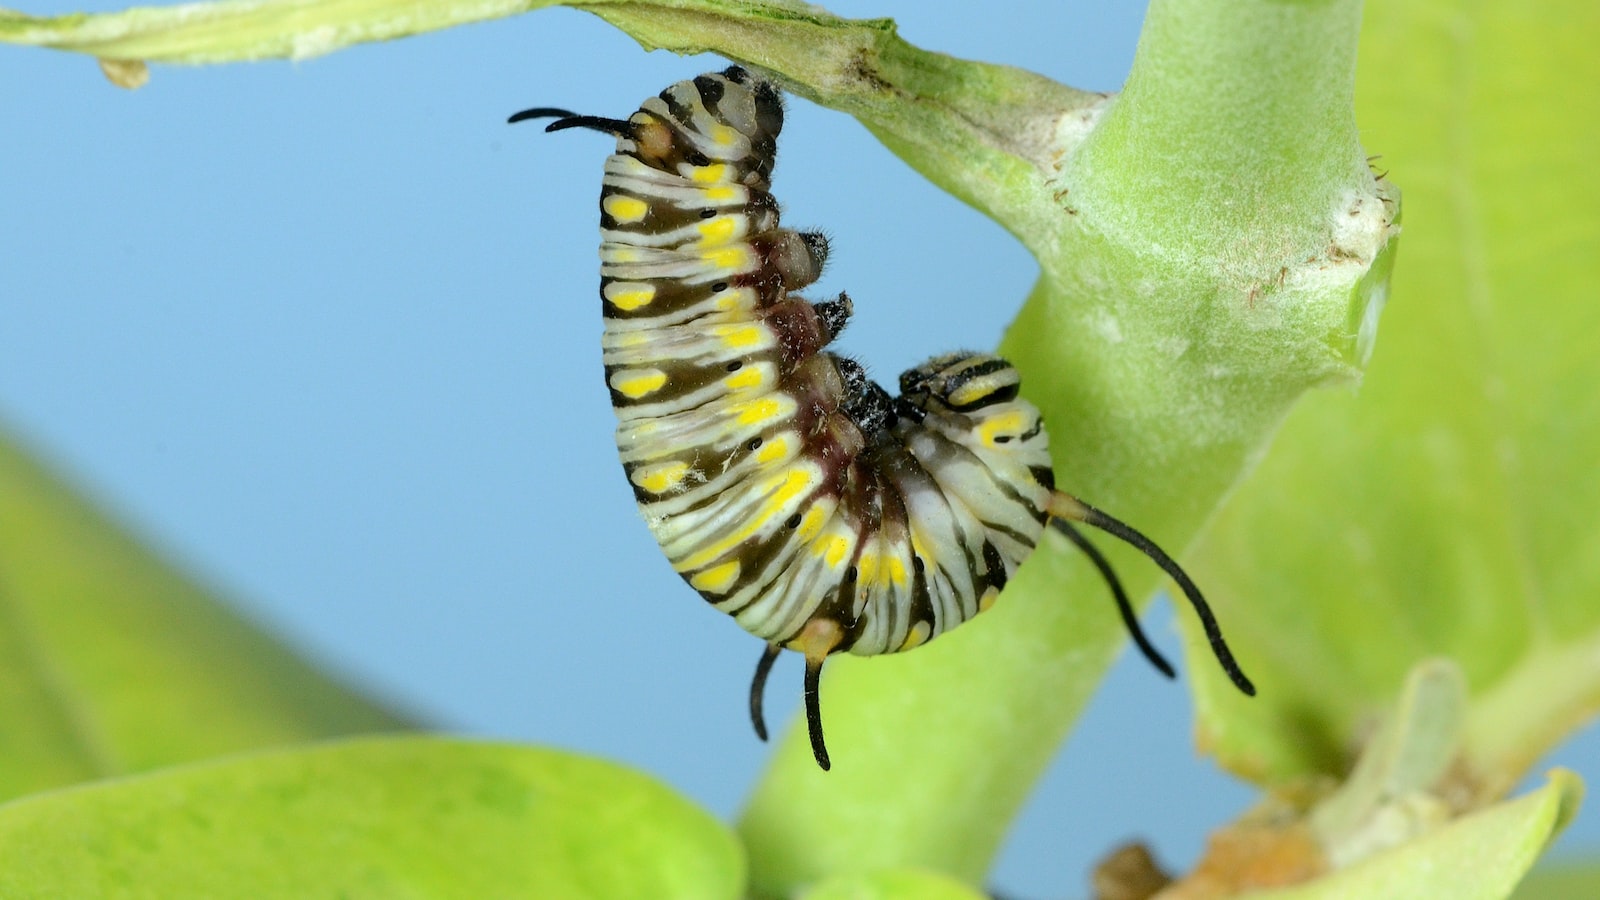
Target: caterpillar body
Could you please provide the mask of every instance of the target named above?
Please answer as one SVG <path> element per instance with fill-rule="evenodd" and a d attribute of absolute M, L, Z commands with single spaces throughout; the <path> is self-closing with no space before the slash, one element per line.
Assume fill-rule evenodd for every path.
<path fill-rule="evenodd" d="M 825 350 L 847 324 L 854 306 L 845 293 L 815 304 L 793 293 L 817 281 L 828 256 L 823 235 L 779 227 L 779 207 L 769 190 L 784 106 L 777 87 L 737 66 L 671 85 L 625 120 L 579 115 L 556 107 L 524 110 L 510 121 L 554 117 L 547 131 L 586 127 L 615 136 L 618 148 L 605 162 L 600 201 L 603 361 L 618 424 L 616 445 L 641 512 L 672 566 L 705 600 L 767 643 L 751 685 L 750 712 L 758 736 L 767 737 L 761 706 L 766 673 L 784 647 L 805 656 L 805 707 L 814 757 L 828 769 L 817 688 L 824 659 L 836 652 L 875 656 L 919 647 L 989 608 L 1050 525 L 1083 549 L 1105 577 L 1136 643 L 1159 669 L 1173 672 L 1140 632 L 1131 604 L 1107 561 L 1071 522 L 1089 523 L 1137 546 L 1173 577 L 1196 608 L 1220 663 L 1242 691 L 1253 694 L 1199 592 L 1175 562 L 1139 532 L 1055 488 L 1047 434 L 1038 409 L 1019 395 L 1019 373 L 1007 360 L 979 351 L 942 354 L 900 375 L 897 397 L 872 381 L 858 363 Z"/>

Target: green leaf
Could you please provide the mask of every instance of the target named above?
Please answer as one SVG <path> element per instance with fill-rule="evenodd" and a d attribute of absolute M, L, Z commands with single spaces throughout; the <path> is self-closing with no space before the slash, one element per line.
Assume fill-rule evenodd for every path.
<path fill-rule="evenodd" d="M 166 566 L 0 435 L 0 632 L 0 800 L 65 784 L 250 749 L 343 734 L 405 727 L 401 719 L 321 675 Z"/>
<path fill-rule="evenodd" d="M 1342 775 L 1372 718 L 1391 703 L 1412 663 L 1429 656 L 1449 656 L 1464 671 L 1471 696 L 1465 724 L 1464 757 L 1479 803 L 1500 796 L 1546 751 L 1600 708 L 1600 457 L 1600 361 L 1592 347 L 1600 322 L 1594 291 L 1600 280 L 1600 175 L 1584 149 L 1600 144 L 1600 117 L 1574 112 L 1600 107 L 1600 59 L 1591 50 L 1600 10 L 1586 0 L 1555 0 L 1513 5 L 1411 0 L 1371 5 L 1367 10 L 1358 103 L 1364 141 L 1407 186 L 1406 248 L 1377 352 L 1360 394 L 1332 393 L 1312 398 L 1291 416 L 1268 459 L 1223 512 L 1204 549 L 1202 574 L 1233 640 L 1254 666 L 1262 696 L 1245 704 L 1208 670 L 1197 681 L 1202 741 L 1239 774 L 1273 784 L 1306 773 Z"/>
<path fill-rule="evenodd" d="M 1559 861 L 1552 864 L 1539 866 L 1525 879 L 1512 896 L 1517 900 L 1591 900 L 1600 895 L 1600 865 L 1593 862 L 1584 863 L 1569 861 Z"/>
<path fill-rule="evenodd" d="M 1548 784 L 1528 795 L 1475 812 L 1410 842 L 1309 883 L 1291 888 L 1250 893 L 1251 900 L 1327 900 L 1357 897 L 1367 900 L 1410 900 L 1421 897 L 1447 897 L 1456 900 L 1495 900 L 1506 897 L 1575 812 L 1582 794 L 1582 782 L 1569 771 L 1554 770 Z"/>
<path fill-rule="evenodd" d="M 743 862 L 735 839 L 712 816 L 643 775 L 604 762 L 549 750 L 423 737 L 358 740 L 209 762 L 12 801 L 0 809 L 0 894 L 9 897 L 95 897 L 146 898 L 214 897 L 473 898 L 493 897 L 588 898 L 737 898 L 741 893 Z"/>
<path fill-rule="evenodd" d="M 801 895 L 801 900 L 986 900 L 986 895 L 959 881 L 942 874 L 917 869 L 901 868 L 851 875 L 843 875 L 825 880 Z"/>

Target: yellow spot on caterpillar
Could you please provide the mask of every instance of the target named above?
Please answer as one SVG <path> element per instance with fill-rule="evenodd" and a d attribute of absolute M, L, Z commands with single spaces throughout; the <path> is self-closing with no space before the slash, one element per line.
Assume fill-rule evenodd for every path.
<path fill-rule="evenodd" d="M 808 468 L 799 466 L 791 468 L 782 485 L 773 495 L 770 501 L 770 511 L 774 514 L 781 511 L 802 493 L 810 488 L 815 474 Z"/>
<path fill-rule="evenodd" d="M 634 247 L 607 247 L 603 261 L 607 263 L 635 263 L 640 261 L 641 257 L 639 253 Z"/>
<path fill-rule="evenodd" d="M 730 181 L 730 167 L 722 163 L 714 163 L 706 166 L 692 167 L 690 175 L 691 179 L 698 183 L 707 184 Z"/>
<path fill-rule="evenodd" d="M 994 604 L 1000 593 L 998 589 L 991 586 L 984 591 L 979 600 L 978 607 L 980 612 L 989 610 Z"/>
<path fill-rule="evenodd" d="M 724 202 L 732 200 L 736 198 L 736 191 L 734 187 L 730 185 L 720 185 L 706 188 L 703 191 L 706 200 L 714 202 Z"/>
<path fill-rule="evenodd" d="M 738 132 L 734 129 L 728 126 L 719 124 L 712 127 L 708 133 L 709 137 L 719 146 L 728 146 L 733 144 L 737 138 Z"/>
<path fill-rule="evenodd" d="M 635 470 L 631 476 L 632 482 L 643 489 L 652 493 L 661 494 L 681 484 L 689 470 L 689 466 L 683 462 L 676 461 L 667 463 L 643 467 Z"/>
<path fill-rule="evenodd" d="M 655 286 L 649 284 L 614 282 L 606 286 L 606 298 L 617 308 L 626 311 L 632 311 L 650 303 L 654 298 L 656 291 Z"/>
<path fill-rule="evenodd" d="M 845 535 L 834 535 L 824 541 L 817 555 L 822 557 L 830 568 L 837 568 L 842 565 L 851 547 L 851 541 Z"/>
<path fill-rule="evenodd" d="M 732 391 L 744 390 L 761 386 L 764 381 L 763 373 L 759 367 L 751 366 L 723 379 L 725 386 Z"/>
<path fill-rule="evenodd" d="M 955 407 L 963 407 L 967 404 L 974 404 L 998 390 L 1016 382 L 1013 378 L 1006 378 L 1002 375 L 982 375 L 950 392 L 950 406 Z"/>
<path fill-rule="evenodd" d="M 887 583 L 904 586 L 907 582 L 907 572 L 904 564 L 899 556 L 887 556 L 885 560 L 885 571 Z"/>
<path fill-rule="evenodd" d="M 739 411 L 736 420 L 738 424 L 743 425 L 757 424 L 777 416 L 781 410 L 781 405 L 776 399 L 769 397 L 764 397 L 736 407 Z"/>
<path fill-rule="evenodd" d="M 931 631 L 931 627 L 925 622 L 918 622 L 911 630 L 897 652 L 901 652 L 915 648 L 926 641 Z"/>
<path fill-rule="evenodd" d="M 649 206 L 645 201 L 622 194 L 613 194 L 606 197 L 603 202 L 603 207 L 606 213 L 620 223 L 633 223 L 641 221 L 649 211 Z"/>
<path fill-rule="evenodd" d="M 693 569 L 723 555 L 756 534 L 812 484 L 814 473 L 808 468 L 795 466 L 766 481 L 755 490 L 762 494 L 770 493 L 755 512 L 737 529 L 680 560 L 674 565 L 680 572 Z"/>
<path fill-rule="evenodd" d="M 867 585 L 874 583 L 879 571 L 879 563 L 881 558 L 876 552 L 866 551 L 859 556 L 857 563 L 858 573 L 858 584 Z"/>
<path fill-rule="evenodd" d="M 797 529 L 797 536 L 802 541 L 810 541 L 820 530 L 824 524 L 827 516 L 831 513 L 831 507 L 818 503 L 811 506 L 803 516 L 801 524 Z"/>
<path fill-rule="evenodd" d="M 611 386 L 630 399 L 638 399 L 660 389 L 667 381 L 666 373 L 658 369 L 640 370 L 623 370 L 611 378 Z"/>
<path fill-rule="evenodd" d="M 737 349 L 755 347 L 763 342 L 763 331 L 760 325 L 731 325 L 717 328 L 714 333 L 721 338 L 727 347 Z"/>
<path fill-rule="evenodd" d="M 741 567 L 739 561 L 732 561 L 705 570 L 691 577 L 690 585 L 698 591 L 717 594 L 726 593 L 736 582 L 739 576 Z"/>
<path fill-rule="evenodd" d="M 751 267 L 751 255 L 748 246 L 742 243 L 728 246 L 723 246 L 704 251 L 701 255 L 703 260 L 715 268 L 732 273 L 741 272 Z"/>
<path fill-rule="evenodd" d="M 786 438 L 780 436 L 767 441 L 763 445 L 757 452 L 755 457 L 757 462 L 764 465 L 779 459 L 786 455 L 788 450 L 788 442 Z"/>
<path fill-rule="evenodd" d="M 916 528 L 912 528 L 910 536 L 911 540 L 911 548 L 914 555 L 925 558 L 929 556 Z"/>
<path fill-rule="evenodd" d="M 703 245 L 715 245 L 725 243 L 735 235 L 737 228 L 735 217 L 729 216 L 720 216 L 701 223 L 698 227 Z"/>
<path fill-rule="evenodd" d="M 984 420 L 978 427 L 979 436 L 985 444 L 994 445 L 996 436 L 1005 435 L 1016 435 L 1024 431 L 1023 415 L 1019 410 L 1007 413 L 992 416 Z"/>

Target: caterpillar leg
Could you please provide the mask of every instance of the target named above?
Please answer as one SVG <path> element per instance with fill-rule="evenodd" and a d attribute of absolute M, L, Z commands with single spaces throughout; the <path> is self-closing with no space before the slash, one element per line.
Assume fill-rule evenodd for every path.
<path fill-rule="evenodd" d="M 769 643 L 758 661 L 750 686 L 749 707 L 752 723 L 759 739 L 764 742 L 768 740 L 768 734 L 764 720 L 763 705 L 765 685 L 771 669 L 783 647 L 775 643 Z"/>
<path fill-rule="evenodd" d="M 1139 531 L 1086 503 L 1057 490 L 1053 494 L 1047 510 L 1053 521 L 1068 520 L 1092 526 L 1127 543 L 1147 556 L 1177 583 L 1199 618 L 1216 659 L 1235 686 L 1244 694 L 1254 696 L 1256 688 L 1239 666 L 1221 633 L 1220 627 L 1200 591 L 1184 570 L 1165 552 Z M 1131 612 L 1131 607 L 1124 614 L 1125 621 Z M 1140 632 L 1135 628 L 1136 640 Z"/>

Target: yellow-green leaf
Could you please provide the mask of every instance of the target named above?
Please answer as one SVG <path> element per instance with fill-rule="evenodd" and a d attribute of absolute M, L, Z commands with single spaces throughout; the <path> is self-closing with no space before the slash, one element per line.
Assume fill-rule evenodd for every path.
<path fill-rule="evenodd" d="M 0 800 L 93 778 L 123 774 L 222 754 L 337 735 L 405 727 L 402 719 L 320 674 L 177 573 L 0 435 Z"/>
<path fill-rule="evenodd" d="M 602 898 L 739 898 L 744 868 L 740 849 L 729 831 L 710 815 L 643 775 L 603 762 L 549 750 L 422 737 L 360 740 L 232 758 L 43 794 L 0 807 L 0 894 L 9 897 L 98 897 L 139 898 L 228 897 L 455 898 L 534 897 L 556 900 Z"/>
<path fill-rule="evenodd" d="M 1537 858 L 1575 813 L 1582 796 L 1582 782 L 1570 772 L 1556 769 L 1545 786 L 1529 794 L 1470 814 L 1422 837 L 1314 881 L 1296 887 L 1248 894 L 1254 900 L 1332 900 L 1336 898 L 1359 898 L 1363 900 L 1414 900 L 1418 898 L 1450 898 L 1454 900 L 1498 900 L 1508 896 Z"/>
<path fill-rule="evenodd" d="M 1592 900 L 1600 895 L 1600 865 L 1593 862 L 1584 863 L 1561 861 L 1547 866 L 1542 865 L 1534 870 L 1519 886 L 1513 897 L 1517 900 Z"/>
<path fill-rule="evenodd" d="M 939 873 L 909 868 L 899 868 L 854 875 L 843 875 L 825 880 L 801 895 L 801 900 L 985 900 L 986 895 L 960 881 Z"/>

